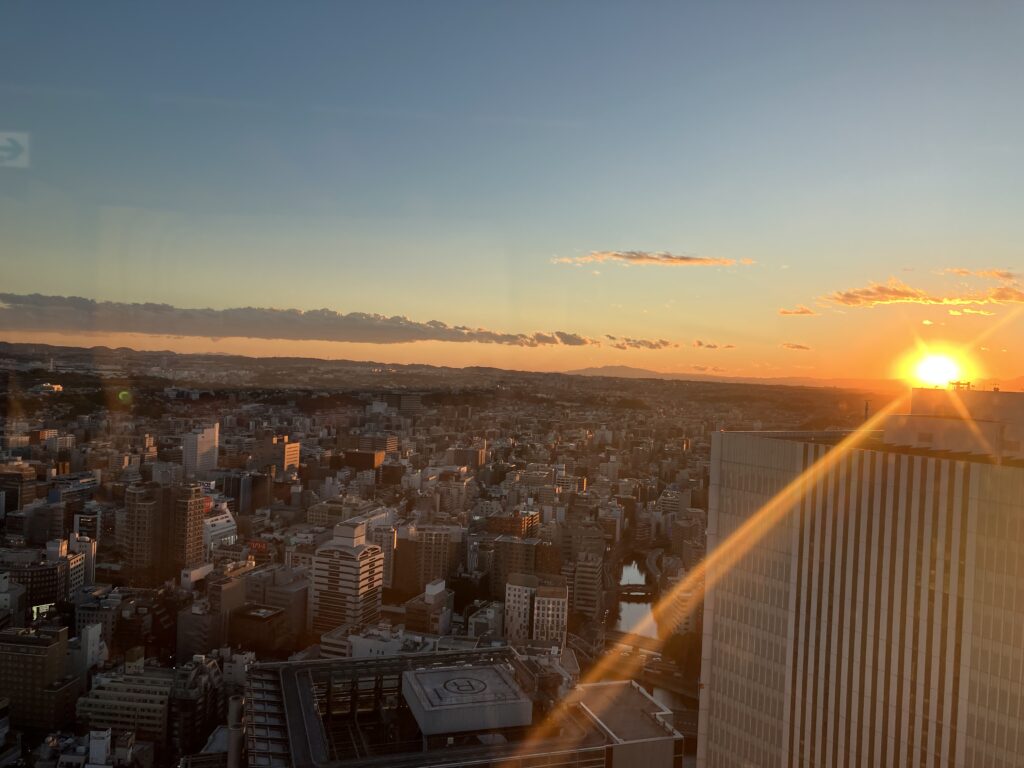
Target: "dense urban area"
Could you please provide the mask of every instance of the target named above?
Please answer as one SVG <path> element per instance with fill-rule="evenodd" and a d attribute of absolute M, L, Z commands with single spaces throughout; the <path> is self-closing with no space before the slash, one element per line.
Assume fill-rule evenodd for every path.
<path fill-rule="evenodd" d="M 525 691 L 529 721 L 570 697 L 600 658 L 623 662 L 602 665 L 598 686 L 614 683 L 654 713 L 692 751 L 696 734 L 702 624 L 700 609 L 652 616 L 651 605 L 703 559 L 706 543 L 710 438 L 718 430 L 848 429 L 859 424 L 872 396 L 855 392 L 703 382 L 645 380 L 286 359 L 272 360 L 4 344 L 0 486 L 3 538 L 0 554 L 0 688 L 1 764 L 165 766 L 251 764 L 288 764 L 260 719 L 258 678 L 279 664 L 367 659 L 437 659 L 483 667 L 498 682 L 453 684 Z M 386 673 L 368 687 L 358 683 L 344 700 L 364 726 L 328 727 L 330 760 L 397 756 L 411 741 L 432 735 L 413 703 L 396 701 Z"/>

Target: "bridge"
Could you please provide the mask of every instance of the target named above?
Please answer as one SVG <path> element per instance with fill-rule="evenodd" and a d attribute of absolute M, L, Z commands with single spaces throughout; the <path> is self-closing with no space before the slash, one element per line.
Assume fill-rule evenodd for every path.
<path fill-rule="evenodd" d="M 634 649 L 650 653 L 660 653 L 663 645 L 662 642 L 657 639 L 634 634 L 621 632 L 617 630 L 605 630 L 605 646 L 617 645 L 630 647 Z"/>
<path fill-rule="evenodd" d="M 617 592 L 620 599 L 638 598 L 647 600 L 657 596 L 658 592 L 658 588 L 652 585 L 638 584 L 626 584 L 617 586 Z"/>

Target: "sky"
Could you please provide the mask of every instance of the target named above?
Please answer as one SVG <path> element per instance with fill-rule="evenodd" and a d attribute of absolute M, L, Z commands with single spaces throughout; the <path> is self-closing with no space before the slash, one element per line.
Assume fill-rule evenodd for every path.
<path fill-rule="evenodd" d="M 556 370 L 620 364 L 668 372 L 747 376 L 890 377 L 908 355 L 947 349 L 972 377 L 1009 380 L 1024 374 L 1024 215 L 1024 46 L 1024 5 L 1006 3 L 809 3 L 439 2 L 427 3 L 66 4 L 8 3 L 0 48 L 0 339 L 51 343 Z M 2 151 L 8 131 L 29 135 L 29 167 L 4 167 Z"/>

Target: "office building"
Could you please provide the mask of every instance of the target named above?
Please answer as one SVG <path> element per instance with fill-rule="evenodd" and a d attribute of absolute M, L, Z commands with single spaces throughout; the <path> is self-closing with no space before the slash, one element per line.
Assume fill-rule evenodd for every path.
<path fill-rule="evenodd" d="M 219 453 L 219 424 L 215 423 L 209 427 L 195 429 L 182 436 L 182 462 L 186 478 L 193 478 L 200 474 L 212 471 L 217 468 Z"/>
<path fill-rule="evenodd" d="M 313 633 L 318 635 L 341 626 L 357 628 L 379 621 L 381 612 L 383 572 L 383 556 L 379 547 L 366 543 L 366 522 L 361 518 L 355 518 L 336 525 L 332 541 L 318 547 L 313 558 L 310 597 L 310 619 Z"/>
<path fill-rule="evenodd" d="M 717 433 L 713 437 L 707 548 L 735 546 L 729 536 L 795 479 L 806 478 L 779 524 L 761 533 L 728 570 L 707 572 L 698 753 L 699 766 L 1020 765 L 1023 736 L 1021 671 L 1024 666 L 1024 498 L 1024 393 L 914 390 L 909 414 L 888 417 L 882 430 L 865 435 L 856 449 L 841 451 L 836 433 Z"/>

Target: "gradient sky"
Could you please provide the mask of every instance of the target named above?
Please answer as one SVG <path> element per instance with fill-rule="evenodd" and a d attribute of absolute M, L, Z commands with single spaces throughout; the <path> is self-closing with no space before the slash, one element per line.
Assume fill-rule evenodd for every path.
<path fill-rule="evenodd" d="M 0 337 L 11 340 L 331 357 L 559 370 L 595 365 L 631 365 L 667 371 L 766 376 L 883 377 L 914 343 L 967 346 L 977 375 L 1008 378 L 1024 374 L 1024 293 L 1017 278 L 1024 242 L 1024 5 L 926 3 L 493 3 L 476 1 L 342 4 L 6 4 L 0 42 L 0 130 L 31 132 L 31 168 L 0 168 Z M 178 323 L 175 309 L 139 310 L 124 305 L 147 302 L 184 309 L 328 309 L 338 313 L 304 341 L 301 322 L 288 339 L 239 339 L 216 311 Z M 370 338 L 351 335 L 352 312 L 405 317 L 426 340 L 409 341 L 381 319 Z M 432 338 L 431 320 L 474 340 L 479 330 L 516 337 L 499 342 Z M 253 336 L 274 336 L 275 314 L 254 312 Z M 74 306 L 27 294 L 95 300 Z M 575 342 L 546 341 L 557 330 Z M 696 256 L 696 263 L 652 255 Z"/>

